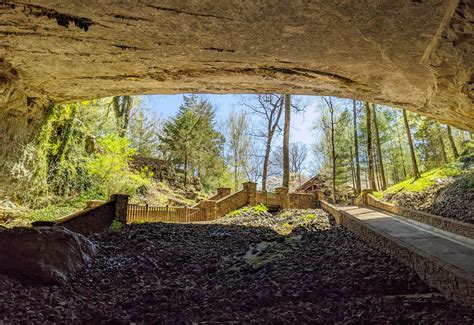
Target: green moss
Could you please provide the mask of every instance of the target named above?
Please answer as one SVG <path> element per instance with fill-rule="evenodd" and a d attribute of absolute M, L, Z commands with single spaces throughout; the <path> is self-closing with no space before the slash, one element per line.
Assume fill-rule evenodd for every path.
<path fill-rule="evenodd" d="M 442 167 L 431 170 L 421 174 L 421 177 L 417 179 L 411 178 L 390 187 L 383 192 L 383 194 L 394 193 L 403 192 L 401 191 L 410 192 L 420 192 L 424 190 L 437 183 L 436 179 L 442 179 L 447 177 L 451 177 L 460 175 L 463 171 L 461 167 L 458 163 L 452 163 Z M 377 193 L 376 197 L 380 197 L 381 193 Z"/>
<path fill-rule="evenodd" d="M 314 214 L 305 214 L 307 215 L 303 215 L 299 217 L 301 219 L 305 221 L 306 222 L 310 222 L 316 219 L 318 217 Z"/>
<path fill-rule="evenodd" d="M 381 199 L 383 197 L 383 193 L 385 192 L 379 191 L 374 191 L 376 192 L 372 192 L 372 195 L 379 199 Z"/>
<path fill-rule="evenodd" d="M 247 206 L 237 210 L 231 212 L 226 215 L 228 217 L 235 217 L 240 216 L 250 211 L 253 214 L 259 214 L 268 212 L 268 208 L 263 204 L 259 204 L 253 207 L 249 207 Z"/>

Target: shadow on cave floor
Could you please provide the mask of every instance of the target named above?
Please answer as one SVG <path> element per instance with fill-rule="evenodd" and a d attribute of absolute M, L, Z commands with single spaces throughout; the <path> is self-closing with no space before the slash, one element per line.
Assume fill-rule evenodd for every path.
<path fill-rule="evenodd" d="M 127 225 L 119 232 L 110 232 L 89 237 L 99 247 L 99 254 L 90 265 L 64 286 L 39 286 L 24 284 L 0 275 L 0 319 L 8 323 L 17 323 L 24 319 L 34 323 L 62 322 L 71 323 L 175 323 L 210 322 L 311 323 L 353 322 L 372 321 L 414 322 L 454 321 L 458 324 L 472 321 L 472 309 L 445 300 L 438 295 L 411 296 L 433 292 L 409 269 L 387 256 L 371 248 L 341 227 L 330 227 L 325 230 L 297 228 L 287 235 L 282 235 L 269 228 L 218 224 L 175 224 L 156 223 Z"/>

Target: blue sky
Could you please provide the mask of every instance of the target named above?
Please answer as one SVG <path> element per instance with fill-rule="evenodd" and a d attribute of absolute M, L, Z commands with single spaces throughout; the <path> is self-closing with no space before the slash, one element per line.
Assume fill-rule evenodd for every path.
<path fill-rule="evenodd" d="M 314 127 L 315 123 L 318 119 L 321 111 L 320 106 L 320 98 L 317 96 L 294 96 L 293 100 L 307 107 L 304 113 L 293 113 L 291 118 L 290 142 L 300 142 L 308 145 L 310 154 L 307 160 L 307 163 L 313 162 L 315 157 L 312 148 L 320 134 Z M 178 95 L 152 95 L 142 96 L 142 105 L 159 116 L 166 118 L 175 115 L 183 101 L 183 94 Z M 240 99 L 242 95 L 234 95 L 230 94 L 226 95 L 202 94 L 198 96 L 208 99 L 216 109 L 216 119 L 218 124 L 224 124 L 224 122 L 232 111 L 242 111 L 246 109 L 242 107 Z M 274 146 L 281 145 L 281 137 L 276 137 L 273 142 Z M 309 172 L 313 169 L 307 166 L 307 171 Z"/>

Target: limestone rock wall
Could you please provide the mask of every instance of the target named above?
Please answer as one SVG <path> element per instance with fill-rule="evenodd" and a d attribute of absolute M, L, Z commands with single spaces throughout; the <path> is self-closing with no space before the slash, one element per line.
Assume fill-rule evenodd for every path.
<path fill-rule="evenodd" d="M 116 95 L 135 94 L 201 92 L 214 93 L 251 93 L 288 92 L 296 94 L 322 94 L 353 98 L 402 107 L 425 114 L 463 129 L 474 131 L 473 78 L 473 6 L 470 0 L 412 0 L 287 1 L 192 0 L 134 1 L 30 0 L 26 1 L 6 0 L 0 2 L 0 170 L 5 174 L 18 157 L 20 148 L 31 139 L 39 129 L 45 107 L 50 104 Z"/>

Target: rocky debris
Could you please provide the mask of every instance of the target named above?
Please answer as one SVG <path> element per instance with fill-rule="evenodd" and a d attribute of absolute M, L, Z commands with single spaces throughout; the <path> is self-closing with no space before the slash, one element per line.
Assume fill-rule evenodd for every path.
<path fill-rule="evenodd" d="M 382 200 L 398 205 L 412 209 L 430 213 L 437 215 L 470 223 L 474 223 L 474 172 L 470 172 L 462 175 L 462 177 L 452 178 L 446 178 L 438 180 L 438 183 L 421 192 L 403 192 L 392 194 L 386 194 Z"/>
<path fill-rule="evenodd" d="M 90 263 L 97 251 L 95 245 L 85 237 L 61 227 L 39 227 L 37 228 L 28 228 L 0 229 L 0 271 L 3 273 L 28 279 L 35 283 L 39 282 L 46 283 L 63 283 L 67 281 L 69 277 Z"/>
<path fill-rule="evenodd" d="M 248 216 L 247 225 L 225 224 L 225 218 L 213 224 L 142 224 L 125 226 L 121 232 L 109 232 L 89 237 L 98 246 L 98 254 L 91 264 L 65 285 L 47 287 L 24 284 L 0 275 L 0 319 L 7 323 L 112 323 L 116 324 L 143 323 L 258 323 L 357 323 L 366 322 L 387 323 L 445 323 L 468 324 L 473 322 L 473 310 L 441 298 L 438 294 L 430 295 L 432 291 L 409 269 L 387 256 L 371 248 L 341 227 L 330 228 L 328 216 L 321 212 L 313 221 L 312 231 L 299 228 L 287 235 L 282 235 L 269 228 L 261 227 L 260 216 Z"/>
<path fill-rule="evenodd" d="M 255 209 L 246 208 L 240 210 L 238 214 L 232 213 L 229 215 L 211 222 L 211 223 L 220 224 L 239 225 L 257 227 L 264 227 L 272 229 L 276 232 L 286 234 L 297 229 L 303 229 L 308 231 L 328 229 L 330 226 L 328 216 L 323 210 L 317 209 L 290 209 L 281 211 L 276 214 L 272 214 L 266 211 L 255 211 Z"/>

